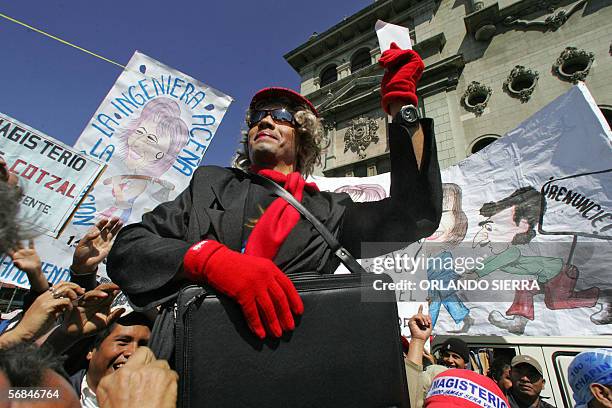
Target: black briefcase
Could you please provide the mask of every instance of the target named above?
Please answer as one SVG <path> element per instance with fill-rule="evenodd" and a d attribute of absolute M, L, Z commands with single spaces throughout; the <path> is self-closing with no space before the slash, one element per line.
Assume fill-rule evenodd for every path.
<path fill-rule="evenodd" d="M 392 291 L 372 291 L 372 282 L 378 278 L 388 283 L 392 280 L 386 275 L 328 275 L 313 277 L 291 277 L 304 303 L 304 313 L 296 322 L 296 329 L 279 339 L 260 340 L 249 330 L 238 304 L 223 296 L 217 296 L 209 289 L 195 285 L 184 288 L 180 293 L 177 304 L 175 366 L 180 375 L 179 386 L 179 407 L 186 407 L 384 407 L 410 407 L 402 354 L 395 296 Z M 363 301 L 362 296 L 367 297 L 369 301 Z"/>

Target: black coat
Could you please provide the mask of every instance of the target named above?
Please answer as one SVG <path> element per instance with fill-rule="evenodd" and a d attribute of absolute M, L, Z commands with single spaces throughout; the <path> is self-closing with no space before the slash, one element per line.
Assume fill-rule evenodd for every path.
<path fill-rule="evenodd" d="M 195 172 L 188 188 L 172 201 L 161 204 L 152 211 L 143 215 L 142 222 L 129 225 L 120 232 L 108 258 L 107 271 L 110 278 L 119 285 L 136 307 L 148 307 L 173 298 L 184 283 L 175 278 L 182 267 L 183 257 L 190 246 L 204 239 L 214 239 L 237 251 L 241 250 L 247 196 L 269 194 L 262 186 L 252 183 L 248 175 L 240 170 L 203 165 Z M 390 197 L 376 202 L 354 203 L 346 193 L 304 192 L 302 203 L 337 237 L 341 244 L 357 258 L 377 256 L 403 247 L 419 239 L 430 235 L 437 229 L 441 214 L 442 192 L 432 121 L 425 119 L 420 121 L 425 133 L 425 143 L 421 169 L 418 170 L 408 130 L 399 124 L 389 124 L 389 136 L 391 167 Z M 307 272 L 333 273 L 339 262 L 313 227 L 302 218 L 288 236 L 273 261 L 287 274 Z M 392 242 L 374 250 L 361 250 L 362 242 Z"/>

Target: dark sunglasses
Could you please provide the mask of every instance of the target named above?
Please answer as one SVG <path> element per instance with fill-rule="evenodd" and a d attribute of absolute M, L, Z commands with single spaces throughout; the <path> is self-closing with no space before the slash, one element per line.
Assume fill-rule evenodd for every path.
<path fill-rule="evenodd" d="M 279 108 L 281 109 L 265 110 L 251 110 L 249 116 L 247 125 L 248 124 L 249 128 L 253 127 L 268 115 L 273 119 L 275 123 L 285 123 L 293 125 L 295 124 L 293 113 L 292 113 L 285 108 Z"/>

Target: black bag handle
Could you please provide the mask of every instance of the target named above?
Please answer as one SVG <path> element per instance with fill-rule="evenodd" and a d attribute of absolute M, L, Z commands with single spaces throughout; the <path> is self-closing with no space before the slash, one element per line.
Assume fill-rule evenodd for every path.
<path fill-rule="evenodd" d="M 267 178 L 254 173 L 248 173 L 253 180 L 266 188 L 276 195 L 282 198 L 290 204 L 309 221 L 320 234 L 330 247 L 335 254 L 347 268 L 352 273 L 359 274 L 366 273 L 362 267 L 350 253 L 346 250 L 323 224 L 307 209 L 286 190 L 275 182 Z"/>

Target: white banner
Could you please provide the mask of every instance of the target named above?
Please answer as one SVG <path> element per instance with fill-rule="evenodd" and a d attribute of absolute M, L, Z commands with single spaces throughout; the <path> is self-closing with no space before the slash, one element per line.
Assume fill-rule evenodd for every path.
<path fill-rule="evenodd" d="M 475 334 L 498 335 L 521 334 L 539 336 L 612 334 L 612 254 L 610 236 L 612 197 L 610 178 L 612 166 L 612 132 L 585 85 L 580 83 L 490 146 L 442 172 L 444 195 L 443 213 L 440 228 L 432 236 L 401 251 L 388 255 L 381 261 L 363 261 L 366 269 L 389 262 L 396 266 L 403 255 L 421 262 L 435 261 L 424 268 L 425 275 L 390 273 L 396 283 L 408 275 L 418 289 L 397 291 L 398 300 L 423 301 L 429 298 L 429 310 L 436 323 L 434 334 Z M 378 199 L 379 192 L 388 193 L 389 175 L 364 178 L 315 179 L 321 190 L 338 191 L 341 185 L 353 185 L 342 189 L 359 201 Z M 419 303 L 400 304 L 400 320 L 403 335 L 410 333 L 405 324 Z M 480 288 L 460 290 L 455 288 L 466 282 L 468 276 Z M 502 288 L 509 279 L 526 283 L 520 287 Z M 434 280 L 444 287 L 431 289 Z"/>
<path fill-rule="evenodd" d="M 96 186 L 84 199 L 60 240 L 36 239 L 37 248 L 43 260 L 43 270 L 51 282 L 67 279 L 74 248 L 78 241 L 100 216 L 119 216 L 126 224 L 140 221 L 142 214 L 175 197 L 188 186 L 191 176 L 201 161 L 233 98 L 191 77 L 169 67 L 137 51 L 96 112 L 75 144 L 75 148 L 108 164 L 108 168 Z M 29 287 L 26 275 L 15 267 L 6 256 L 0 266 L 0 280 L 24 287 Z M 98 274 L 106 277 L 105 268 L 102 264 Z"/>
<path fill-rule="evenodd" d="M 53 237 L 57 237 L 82 198 L 106 166 L 97 159 L 89 157 L 42 133 L 0 112 L 0 155 L 5 161 L 9 170 L 18 176 L 23 193 L 19 216 L 23 229 L 46 234 Z"/>

